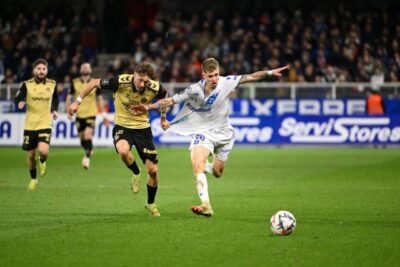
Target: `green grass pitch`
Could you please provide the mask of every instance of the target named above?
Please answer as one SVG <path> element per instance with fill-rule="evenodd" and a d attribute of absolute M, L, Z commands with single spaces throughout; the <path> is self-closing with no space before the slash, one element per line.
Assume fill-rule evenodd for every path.
<path fill-rule="evenodd" d="M 143 206 L 146 200 L 146 189 L 144 181 L 139 195 L 130 193 L 130 172 L 122 163 L 113 149 L 96 149 L 89 171 L 83 170 L 80 165 L 83 152 L 76 148 L 51 148 L 47 172 L 35 192 L 26 192 L 29 179 L 24 152 L 19 148 L 0 148 L 0 266 L 231 266 L 400 266 L 400 149 L 346 148 L 334 149 L 292 148 L 234 148 L 223 177 L 219 179 L 208 177 L 211 199 L 215 214 L 212 218 L 198 217 L 190 212 L 190 206 L 199 203 L 193 181 L 188 148 L 159 148 L 160 183 L 156 201 L 162 216 L 158 218 L 149 217 Z M 274 212 L 282 209 L 291 211 L 297 219 L 297 228 L 292 235 L 283 237 L 273 236 L 269 228 L 269 219 Z"/>

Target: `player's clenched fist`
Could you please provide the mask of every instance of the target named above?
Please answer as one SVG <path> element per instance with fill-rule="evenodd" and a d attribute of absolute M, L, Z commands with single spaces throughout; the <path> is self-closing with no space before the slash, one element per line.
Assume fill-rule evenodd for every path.
<path fill-rule="evenodd" d="M 68 114 L 71 116 L 75 114 L 79 107 L 79 102 L 77 101 L 73 102 L 68 108 Z"/>

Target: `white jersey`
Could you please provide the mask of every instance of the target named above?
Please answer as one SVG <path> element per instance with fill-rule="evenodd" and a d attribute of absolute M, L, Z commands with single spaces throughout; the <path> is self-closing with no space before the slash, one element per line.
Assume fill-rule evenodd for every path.
<path fill-rule="evenodd" d="M 204 89 L 205 85 L 205 81 L 203 80 L 191 85 L 182 92 L 173 96 L 174 103 L 184 103 L 183 107 L 171 123 L 171 129 L 172 131 L 182 135 L 192 135 L 200 132 L 204 132 L 213 129 L 224 129 L 229 128 L 233 129 L 230 123 L 229 116 L 230 107 L 229 94 L 236 89 L 242 77 L 241 75 L 237 76 L 220 76 L 217 86 L 206 98 Z"/>

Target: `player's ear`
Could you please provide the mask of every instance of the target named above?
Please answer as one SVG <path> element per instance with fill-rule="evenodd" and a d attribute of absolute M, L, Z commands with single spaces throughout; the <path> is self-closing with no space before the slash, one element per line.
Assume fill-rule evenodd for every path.
<path fill-rule="evenodd" d="M 206 74 L 203 70 L 202 72 L 202 78 L 205 79 L 206 78 Z"/>

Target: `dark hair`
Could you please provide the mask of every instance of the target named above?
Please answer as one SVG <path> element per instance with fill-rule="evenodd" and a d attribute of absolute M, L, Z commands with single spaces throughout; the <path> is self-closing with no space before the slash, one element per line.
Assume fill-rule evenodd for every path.
<path fill-rule="evenodd" d="M 155 78 L 155 74 L 156 70 L 154 66 L 154 65 L 149 62 L 142 62 L 135 67 L 135 72 L 140 74 L 143 75 L 147 75 L 150 79 L 154 79 Z"/>
<path fill-rule="evenodd" d="M 219 68 L 219 64 L 217 60 L 214 58 L 207 58 L 207 59 L 203 61 L 202 65 L 202 69 L 205 73 L 209 73 L 213 71 L 218 68 Z"/>
<path fill-rule="evenodd" d="M 48 63 L 45 59 L 41 58 L 37 58 L 39 59 L 36 59 L 32 65 L 34 69 L 37 65 L 41 64 L 46 65 L 44 66 L 48 67 Z"/>

